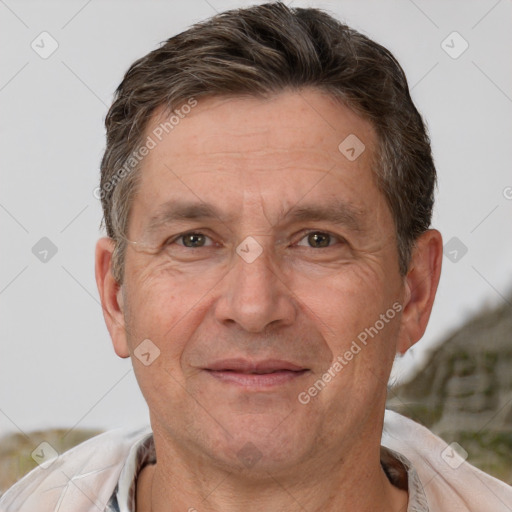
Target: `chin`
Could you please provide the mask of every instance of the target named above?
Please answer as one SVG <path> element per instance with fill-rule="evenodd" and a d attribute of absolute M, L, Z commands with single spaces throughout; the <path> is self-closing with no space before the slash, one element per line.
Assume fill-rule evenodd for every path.
<path fill-rule="evenodd" d="M 229 423 L 229 434 L 223 431 L 220 439 L 210 445 L 213 450 L 209 450 L 212 456 L 223 463 L 221 464 L 231 471 L 235 470 L 246 477 L 263 477 L 268 478 L 269 473 L 274 474 L 284 472 L 293 467 L 305 456 L 308 444 L 304 434 L 301 434 L 295 421 L 286 421 L 281 413 L 278 417 L 267 414 L 246 414 Z M 314 437 L 310 429 L 309 436 Z"/>

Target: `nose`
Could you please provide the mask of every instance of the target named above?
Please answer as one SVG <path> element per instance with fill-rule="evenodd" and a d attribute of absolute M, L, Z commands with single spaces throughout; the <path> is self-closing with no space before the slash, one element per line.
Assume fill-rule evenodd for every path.
<path fill-rule="evenodd" d="M 270 327 L 280 327 L 290 325 L 294 322 L 296 314 L 296 307 L 292 292 L 290 291 L 272 259 L 270 249 L 264 249 L 262 253 L 253 260 L 243 258 L 240 253 L 234 254 L 232 266 L 225 277 L 215 309 L 216 320 L 225 324 L 236 324 L 245 331 L 255 333 L 264 331 Z"/>

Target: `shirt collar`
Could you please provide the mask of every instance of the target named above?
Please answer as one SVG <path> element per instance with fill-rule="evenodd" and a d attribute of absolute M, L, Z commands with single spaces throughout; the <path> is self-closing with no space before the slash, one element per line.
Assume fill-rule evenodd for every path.
<path fill-rule="evenodd" d="M 146 465 L 156 463 L 156 455 L 153 435 L 151 432 L 135 443 L 130 449 L 119 478 L 118 483 L 105 512 L 135 512 L 137 479 L 140 472 Z"/>
<path fill-rule="evenodd" d="M 156 463 L 156 455 L 153 434 L 149 433 L 133 445 L 129 451 L 126 461 L 119 478 L 118 483 L 105 512 L 135 512 L 137 478 L 140 472 L 146 465 Z M 409 496 L 407 512 L 428 512 L 429 510 L 426 496 L 423 487 L 416 471 L 409 460 L 401 454 L 388 448 L 383 448 L 387 454 L 403 465 L 407 475 L 408 492 Z M 384 466 L 387 464 L 383 461 Z"/>

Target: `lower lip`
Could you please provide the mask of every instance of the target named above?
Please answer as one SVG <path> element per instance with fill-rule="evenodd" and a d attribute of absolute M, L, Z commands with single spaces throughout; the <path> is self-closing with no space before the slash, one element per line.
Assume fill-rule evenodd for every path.
<path fill-rule="evenodd" d="M 290 382 L 299 378 L 309 371 L 307 370 L 297 371 L 283 370 L 265 374 L 253 374 L 241 373 L 233 371 L 223 371 L 205 370 L 212 376 L 222 381 L 235 384 L 249 388 L 268 388 L 284 384 Z"/>

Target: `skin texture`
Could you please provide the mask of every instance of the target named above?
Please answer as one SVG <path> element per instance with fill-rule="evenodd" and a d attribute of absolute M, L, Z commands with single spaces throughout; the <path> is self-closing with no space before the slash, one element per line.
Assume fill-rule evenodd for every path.
<path fill-rule="evenodd" d="M 158 463 L 144 470 L 138 482 L 137 510 L 260 511 L 375 511 L 406 511 L 407 493 L 390 485 L 379 464 L 379 451 L 388 378 L 396 352 L 403 353 L 423 335 L 431 310 L 441 270 L 442 240 L 438 230 L 429 230 L 418 239 L 408 275 L 400 277 L 394 223 L 384 197 L 375 185 L 371 169 L 376 139 L 372 125 L 317 89 L 283 92 L 267 99 L 226 97 L 203 99 L 144 159 L 140 184 L 131 211 L 125 274 L 121 288 L 109 272 L 113 242 L 106 237 L 97 242 L 96 275 L 108 329 L 118 356 L 132 358 L 136 376 L 149 407 Z M 277 386 L 259 388 L 226 382 L 204 369 L 223 358 L 285 360 L 307 370 Z M 400 310 L 354 355 L 306 405 L 297 400 L 300 393 L 311 388 L 365 329 L 371 327 L 396 303 Z M 308 217 L 294 220 L 289 212 L 300 207 L 320 207 L 346 203 L 359 217 L 359 226 Z M 153 219 L 177 202 L 213 205 L 218 210 L 215 217 L 171 221 L 157 226 Z M 366 146 L 358 158 L 351 162 L 337 148 L 349 134 L 355 134 Z M 147 367 L 133 354 L 140 343 L 148 338 L 161 352 Z M 252 236 L 262 252 L 250 264 L 235 251 L 241 247 L 254 256 L 256 244 L 245 239 Z M 176 236 L 189 231 L 201 234 L 192 248 Z M 152 119 L 147 135 L 164 119 L 159 111 Z"/>

